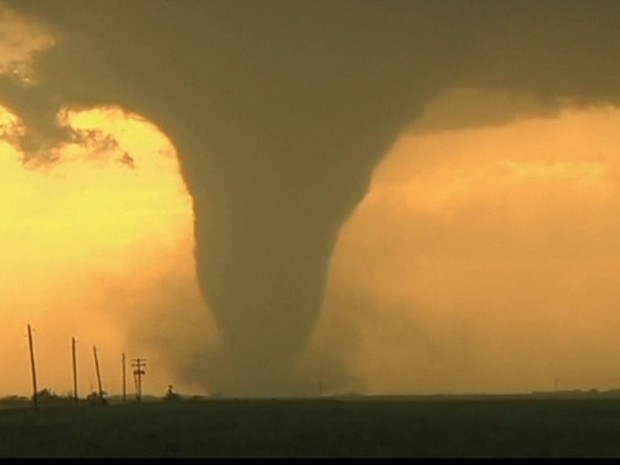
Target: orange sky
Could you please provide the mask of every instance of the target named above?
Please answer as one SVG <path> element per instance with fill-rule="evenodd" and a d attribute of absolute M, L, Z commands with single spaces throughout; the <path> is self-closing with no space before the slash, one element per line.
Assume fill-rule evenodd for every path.
<path fill-rule="evenodd" d="M 370 193 L 344 227 L 332 263 L 325 310 L 302 369 L 325 379 L 327 392 L 350 387 L 372 393 L 497 392 L 552 389 L 556 378 L 561 388 L 612 388 L 620 386 L 618 335 L 620 331 L 620 220 L 619 180 L 620 111 L 611 107 L 567 108 L 558 113 L 523 118 L 475 128 L 442 129 L 427 116 L 442 119 L 438 102 L 409 133 L 402 135 L 376 171 Z M 162 395 L 170 381 L 186 391 L 201 389 L 177 379 L 179 369 L 200 359 L 217 341 L 215 326 L 198 293 L 194 271 L 191 199 L 183 183 L 174 147 L 152 124 L 113 107 L 65 114 L 64 122 L 79 130 L 99 129 L 98 135 L 57 149 L 58 163 L 24 167 L 18 150 L 6 142 L 0 145 L 0 242 L 2 246 L 0 308 L 0 377 L 0 395 L 30 392 L 25 325 L 34 325 L 41 385 L 65 394 L 71 390 L 70 339 L 74 334 L 80 341 L 81 393 L 96 385 L 91 354 L 93 343 L 99 347 L 106 391 L 120 392 L 120 352 L 148 358 L 146 391 Z M 0 117 L 4 133 L 19 129 L 5 111 Z M 127 153 L 135 165 L 120 162 Z"/>
<path fill-rule="evenodd" d="M 70 337 L 77 336 L 80 347 L 81 393 L 86 394 L 95 381 L 91 346 L 98 345 L 103 368 L 104 388 L 113 393 L 120 391 L 121 351 L 127 351 L 127 357 L 147 357 L 149 370 L 145 385 L 148 392 L 164 393 L 169 383 L 176 383 L 174 376 L 162 362 L 155 347 L 179 342 L 179 331 L 191 336 L 202 324 L 201 334 L 208 334 L 209 324 L 195 283 L 193 255 L 193 223 L 192 202 L 179 173 L 179 166 L 173 146 L 155 127 L 135 116 L 125 114 L 119 109 L 110 108 L 65 114 L 65 123 L 81 131 L 97 129 L 99 134 L 79 143 L 69 144 L 56 150 L 59 162 L 43 165 L 23 165 L 16 149 L 6 143 L 0 145 L 0 242 L 2 246 L 0 307 L 2 350 L 0 354 L 1 394 L 29 392 L 29 379 L 25 325 L 30 322 L 34 328 L 40 372 L 40 385 L 64 393 L 71 390 Z M 5 131 L 12 131 L 6 111 L 3 117 Z M 175 349 L 182 355 L 182 344 Z"/>
<path fill-rule="evenodd" d="M 619 190 L 620 110 L 608 107 L 566 109 L 555 115 L 523 117 L 503 124 L 473 128 L 411 132 L 402 136 L 376 171 L 371 191 L 344 228 L 333 260 L 326 309 L 310 353 L 321 361 L 310 364 L 327 378 L 346 371 L 362 390 L 373 392 L 455 393 L 460 392 L 508 392 L 553 389 L 556 377 L 560 388 L 620 388 L 620 352 L 616 336 L 620 331 L 620 201 Z M 329 360 L 331 351 L 344 360 L 339 366 Z M 418 127 L 424 128 L 430 120 L 422 118 Z"/>

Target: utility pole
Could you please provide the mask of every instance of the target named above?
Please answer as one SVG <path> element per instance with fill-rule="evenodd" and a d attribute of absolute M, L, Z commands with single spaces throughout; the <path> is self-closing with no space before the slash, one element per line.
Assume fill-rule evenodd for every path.
<path fill-rule="evenodd" d="M 73 374 L 74 400 L 77 405 L 79 401 L 78 398 L 78 388 L 77 365 L 76 342 L 75 337 L 72 337 L 72 360 Z"/>
<path fill-rule="evenodd" d="M 31 368 L 32 373 L 33 393 L 33 405 L 36 410 L 38 406 L 37 391 L 38 393 L 37 384 L 36 367 L 35 360 L 33 340 L 32 334 L 32 330 L 30 324 L 28 324 L 27 327 L 29 345 Z"/>
<path fill-rule="evenodd" d="M 122 354 L 122 389 L 123 403 L 127 402 L 126 401 L 126 357 L 124 351 Z"/>
<path fill-rule="evenodd" d="M 132 366 L 134 369 L 133 371 L 136 388 L 136 398 L 139 403 L 142 398 L 142 376 L 145 375 L 146 359 L 141 358 L 137 358 L 132 360 Z"/>
<path fill-rule="evenodd" d="M 102 385 L 101 376 L 98 358 L 97 350 L 96 346 L 93 346 L 94 359 L 95 363 L 96 372 L 98 385 L 99 399 L 100 397 L 101 402 L 103 402 L 103 394 L 104 396 Z"/>

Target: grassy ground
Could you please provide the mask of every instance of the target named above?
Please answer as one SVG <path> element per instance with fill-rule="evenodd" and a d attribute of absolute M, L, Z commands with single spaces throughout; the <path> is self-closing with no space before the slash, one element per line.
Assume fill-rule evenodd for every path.
<path fill-rule="evenodd" d="M 96 406 L 0 411 L 0 457 L 160 457 L 255 456 L 390 457 L 398 456 L 421 457 L 620 457 L 620 399 L 493 399 L 483 400 L 261 400 L 223 400 L 133 404 L 103 407 Z"/>

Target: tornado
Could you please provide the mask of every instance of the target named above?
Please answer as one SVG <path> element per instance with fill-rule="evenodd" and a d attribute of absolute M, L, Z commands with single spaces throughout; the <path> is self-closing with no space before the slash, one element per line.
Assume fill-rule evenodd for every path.
<path fill-rule="evenodd" d="M 620 3 L 606 0 L 579 1 L 411 0 L 178 0 L 10 0 L 6 5 L 50 26 L 59 37 L 56 47 L 37 58 L 38 85 L 22 89 L 4 79 L 0 84 L 0 96 L 31 128 L 27 147 L 50 144 L 64 136 L 50 117 L 59 106 L 115 104 L 149 118 L 167 133 L 179 150 L 184 177 L 194 199 L 196 255 L 200 288 L 220 327 L 228 370 L 223 392 L 245 395 L 287 394 L 295 389 L 291 374 L 320 317 L 331 254 L 341 227 L 368 190 L 374 167 L 396 138 L 437 94 L 459 84 L 533 93 L 551 105 L 568 98 L 589 104 L 618 101 L 620 72 L 618 63 Z"/>

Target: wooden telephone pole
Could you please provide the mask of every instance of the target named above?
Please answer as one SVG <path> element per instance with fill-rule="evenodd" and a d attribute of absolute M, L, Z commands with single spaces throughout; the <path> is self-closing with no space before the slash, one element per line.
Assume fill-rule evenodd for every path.
<path fill-rule="evenodd" d="M 36 365 L 35 360 L 34 347 L 32 334 L 32 330 L 30 324 L 28 324 L 27 327 L 29 345 L 31 368 L 32 375 L 33 393 L 33 405 L 35 409 L 38 408 L 38 403 L 37 392 L 38 394 L 37 384 Z"/>
<path fill-rule="evenodd" d="M 124 351 L 122 354 L 122 389 L 123 403 L 127 402 L 126 401 L 126 357 Z"/>
<path fill-rule="evenodd" d="M 77 405 L 78 402 L 78 387 L 77 364 L 76 341 L 75 337 L 72 337 L 72 356 L 73 378 L 73 388 L 74 400 Z"/>
<path fill-rule="evenodd" d="M 145 371 L 146 365 L 146 359 L 141 358 L 137 358 L 132 360 L 132 367 L 134 368 L 133 372 L 135 381 L 136 389 L 136 398 L 139 403 L 142 398 L 142 377 L 147 372 Z"/>
<path fill-rule="evenodd" d="M 96 372 L 98 385 L 98 392 L 100 400 L 103 402 L 104 398 L 104 392 L 102 387 L 102 383 L 100 370 L 98 357 L 97 350 L 96 346 L 93 346 L 94 359 L 95 363 Z"/>

